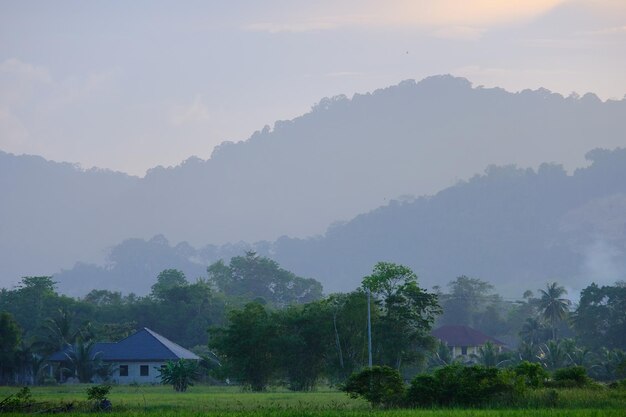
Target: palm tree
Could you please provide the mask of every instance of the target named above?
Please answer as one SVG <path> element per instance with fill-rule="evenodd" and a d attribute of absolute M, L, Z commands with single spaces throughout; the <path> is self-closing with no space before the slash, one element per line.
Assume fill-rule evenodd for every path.
<path fill-rule="evenodd" d="M 546 369 L 553 370 L 566 366 L 568 361 L 568 352 L 566 351 L 565 344 L 560 341 L 558 342 L 551 340 L 539 347 L 539 351 L 537 358 Z"/>
<path fill-rule="evenodd" d="M 94 347 L 95 343 L 92 341 L 84 341 L 79 338 L 75 344 L 71 346 L 69 350 L 65 354 L 68 360 L 69 367 L 68 369 L 72 375 L 78 378 L 79 382 L 84 383 L 91 382 L 94 376 L 99 376 L 103 379 L 107 379 L 110 375 L 111 371 L 111 367 L 102 361 L 102 352 L 94 352 Z"/>
<path fill-rule="evenodd" d="M 519 333 L 519 335 L 524 343 L 531 345 L 536 345 L 544 341 L 547 337 L 547 330 L 545 326 L 538 319 L 534 318 L 527 318 L 522 327 Z"/>
<path fill-rule="evenodd" d="M 555 282 L 551 284 L 546 284 L 546 290 L 540 289 L 541 296 L 540 303 L 543 318 L 551 324 L 552 328 L 552 339 L 556 341 L 556 325 L 559 321 L 564 320 L 567 315 L 571 301 L 561 297 L 567 293 L 564 287 L 560 286 Z"/>
<path fill-rule="evenodd" d="M 489 367 L 495 367 L 498 363 L 498 353 L 495 345 L 491 341 L 487 341 L 483 346 L 479 347 L 478 351 L 478 355 L 476 355 L 476 358 L 480 364 Z"/>
<path fill-rule="evenodd" d="M 73 345 L 82 334 L 82 328 L 75 328 L 74 323 L 76 314 L 65 308 L 60 308 L 55 317 L 46 318 L 43 328 L 45 335 L 43 339 L 39 340 L 36 344 L 38 348 L 46 353 L 52 353 L 63 349 L 69 345 Z"/>
<path fill-rule="evenodd" d="M 181 359 L 175 362 L 173 361 L 168 361 L 160 370 L 162 384 L 171 384 L 177 392 L 182 392 L 186 391 L 188 386 L 193 386 L 193 381 L 198 380 L 198 371 L 196 362 L 188 360 Z"/>

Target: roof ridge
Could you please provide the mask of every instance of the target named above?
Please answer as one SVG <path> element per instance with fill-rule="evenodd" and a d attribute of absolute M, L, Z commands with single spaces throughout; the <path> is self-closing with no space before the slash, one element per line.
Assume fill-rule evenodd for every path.
<path fill-rule="evenodd" d="M 194 353 L 180 345 L 174 342 L 162 335 L 161 335 L 154 331 L 146 327 L 142 328 L 145 330 L 155 339 L 163 346 L 174 355 L 179 356 L 168 344 L 174 345 L 174 347 L 179 348 L 186 352 L 196 355 Z"/>

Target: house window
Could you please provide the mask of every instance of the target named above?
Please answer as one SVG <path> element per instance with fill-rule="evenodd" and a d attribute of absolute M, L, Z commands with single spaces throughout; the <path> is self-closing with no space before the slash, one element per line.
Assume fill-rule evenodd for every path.
<path fill-rule="evenodd" d="M 463 355 L 467 355 L 467 346 L 462 346 L 461 349 L 461 354 Z"/>
<path fill-rule="evenodd" d="M 119 375 L 120 377 L 124 377 L 128 376 L 128 365 L 120 365 L 119 370 Z"/>
<path fill-rule="evenodd" d="M 140 376 L 149 376 L 149 366 L 147 365 L 140 365 Z"/>

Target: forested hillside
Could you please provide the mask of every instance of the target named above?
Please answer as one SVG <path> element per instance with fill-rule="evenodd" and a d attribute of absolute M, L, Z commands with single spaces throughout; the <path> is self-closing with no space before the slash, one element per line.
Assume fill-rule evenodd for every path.
<path fill-rule="evenodd" d="M 309 113 L 290 121 L 280 121 L 252 135 L 248 140 L 220 145 L 206 162 L 194 157 L 173 168 L 154 168 L 143 179 L 106 171 L 83 170 L 37 158 L 0 153 L 0 250 L 0 276 L 4 284 L 14 283 L 23 275 L 49 274 L 62 268 L 71 268 L 75 261 L 101 261 L 109 248 L 128 238 L 148 239 L 161 233 L 174 243 L 185 241 L 196 247 L 243 241 L 272 241 L 284 235 L 300 239 L 322 234 L 333 222 L 346 221 L 403 195 L 429 195 L 483 171 L 489 164 L 536 167 L 543 162 L 559 162 L 569 169 L 584 166 L 583 154 L 596 147 L 611 149 L 624 144 L 626 129 L 626 100 L 601 102 L 594 94 L 565 97 L 543 89 L 513 93 L 496 88 L 473 87 L 466 79 L 438 75 L 418 82 L 404 81 L 398 85 L 349 98 L 341 96 L 321 100 Z M 348 267 L 333 263 L 326 271 L 310 265 L 302 270 L 323 274 L 327 282 L 338 281 L 372 265 L 361 265 L 359 257 Z M 298 258 L 293 242 L 279 250 L 281 259 Z M 317 256 L 291 264 L 315 263 Z M 353 285 L 351 281 L 333 288 Z"/>
<path fill-rule="evenodd" d="M 273 242 L 243 243 L 222 246 L 208 245 L 198 249 L 184 243 L 173 246 L 161 235 L 146 241 L 139 239 L 125 241 L 112 249 L 107 267 L 83 264 L 54 276 L 62 290 L 74 294 L 81 294 L 92 288 L 130 289 L 145 295 L 154 276 L 163 268 L 179 268 L 189 276 L 206 276 L 205 267 L 219 259 L 229 259 L 249 249 L 272 258 L 299 275 L 320 280 L 327 292 L 353 290 L 377 261 L 384 260 L 406 264 L 416 271 L 425 286 L 445 285 L 459 275 L 467 275 L 491 281 L 503 295 L 520 298 L 525 289 L 537 290 L 550 280 L 557 280 L 571 289 L 580 290 L 590 282 L 609 284 L 626 276 L 626 149 L 613 151 L 595 150 L 586 154 L 590 165 L 569 175 L 560 165 L 542 164 L 538 170 L 491 166 L 482 174 L 448 188 L 432 196 L 400 201 L 391 201 L 388 205 L 358 216 L 349 222 L 332 226 L 323 236 L 305 239 L 281 238 Z"/>

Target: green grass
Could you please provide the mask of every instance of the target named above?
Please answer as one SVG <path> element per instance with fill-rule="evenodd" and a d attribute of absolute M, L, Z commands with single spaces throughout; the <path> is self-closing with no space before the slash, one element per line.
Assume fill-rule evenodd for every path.
<path fill-rule="evenodd" d="M 109 396 L 115 411 L 106 415 L 125 416 L 182 416 L 230 416 L 254 417 L 273 416 L 282 417 L 301 416 L 322 417 L 357 416 L 361 415 L 399 417 L 403 416 L 438 417 L 450 416 L 459 417 L 507 417 L 528 416 L 551 417 L 578 417 L 589 416 L 626 417 L 626 391 L 603 389 L 562 389 L 553 399 L 554 408 L 545 408 L 544 396 L 549 395 L 547 390 L 531 391 L 515 409 L 472 409 L 414 410 L 373 410 L 365 401 L 352 399 L 342 392 L 326 389 L 308 393 L 296 393 L 281 389 L 262 393 L 242 392 L 238 387 L 217 387 L 199 386 L 191 387 L 187 393 L 176 393 L 169 386 L 114 386 Z M 85 407 L 87 385 L 66 385 L 68 386 L 32 387 L 32 400 L 51 403 L 68 402 L 80 403 Z M 0 399 L 16 392 L 16 388 L 0 387 Z M 71 415 L 94 415 L 94 413 L 76 413 Z"/>

